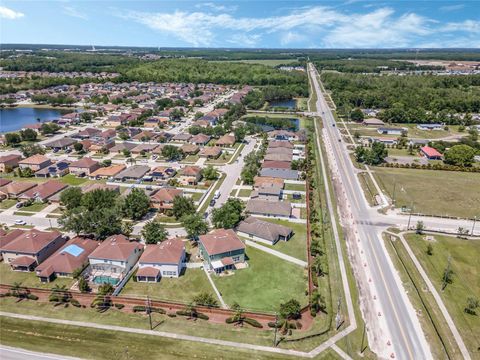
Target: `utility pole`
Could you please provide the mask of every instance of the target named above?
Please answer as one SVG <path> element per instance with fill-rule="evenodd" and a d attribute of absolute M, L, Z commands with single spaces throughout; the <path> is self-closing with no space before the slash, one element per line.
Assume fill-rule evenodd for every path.
<path fill-rule="evenodd" d="M 443 280 L 442 286 L 442 290 L 444 290 L 447 285 L 447 281 L 449 276 L 451 263 L 451 256 L 449 255 L 448 259 L 447 268 L 445 270 Z"/>
<path fill-rule="evenodd" d="M 278 316 L 276 312 L 275 314 L 275 324 L 274 339 L 274 343 L 273 344 L 275 348 L 277 345 L 277 336 L 278 320 Z"/>
<path fill-rule="evenodd" d="M 477 217 L 475 215 L 474 218 L 473 223 L 471 231 L 471 235 L 474 235 L 474 231 Z"/>
<path fill-rule="evenodd" d="M 342 323 L 341 309 L 341 305 L 342 297 L 340 296 L 337 302 L 337 313 L 335 318 L 336 324 L 336 330 L 338 330 Z"/>
<path fill-rule="evenodd" d="M 396 180 L 394 180 L 393 188 L 392 203 L 394 206 L 395 204 L 396 200 L 395 202 L 396 185 Z"/>
<path fill-rule="evenodd" d="M 150 330 L 152 330 L 152 326 L 151 309 L 151 302 L 148 295 L 147 294 L 146 309 L 147 313 L 149 317 L 149 320 Z"/>
<path fill-rule="evenodd" d="M 407 230 L 411 229 L 410 228 L 410 224 L 413 210 L 413 201 L 411 204 L 409 216 L 408 221 Z"/>
<path fill-rule="evenodd" d="M 362 339 L 360 351 L 361 355 L 364 351 L 364 343 L 366 328 L 366 323 L 364 322 L 362 337 Z"/>

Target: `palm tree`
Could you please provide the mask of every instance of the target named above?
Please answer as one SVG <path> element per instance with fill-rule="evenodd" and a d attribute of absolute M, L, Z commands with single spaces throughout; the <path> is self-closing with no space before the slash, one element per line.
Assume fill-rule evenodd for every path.
<path fill-rule="evenodd" d="M 235 312 L 233 318 L 232 316 L 233 323 L 243 326 L 243 321 L 244 323 L 245 318 L 243 315 L 243 310 L 238 303 L 235 302 L 232 306 L 232 310 L 236 311 Z"/>
<path fill-rule="evenodd" d="M 23 288 L 22 289 L 21 282 L 14 282 L 10 290 L 11 295 L 15 297 L 20 297 L 21 292 Z"/>
<path fill-rule="evenodd" d="M 67 289 L 66 285 L 61 285 L 61 286 L 57 284 L 52 288 L 52 292 L 49 298 L 49 302 L 54 302 L 54 306 L 58 306 L 63 304 L 67 308 L 70 302 L 71 302 L 73 298 L 71 293 Z"/>
<path fill-rule="evenodd" d="M 323 276 L 326 274 L 324 270 L 323 269 L 323 262 L 321 257 L 320 256 L 316 256 L 318 257 L 315 257 L 312 266 L 312 268 L 315 272 L 317 276 Z"/>

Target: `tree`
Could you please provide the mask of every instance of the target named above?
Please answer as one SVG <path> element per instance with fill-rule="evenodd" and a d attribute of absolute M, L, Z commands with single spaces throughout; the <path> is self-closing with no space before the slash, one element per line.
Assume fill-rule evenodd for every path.
<path fill-rule="evenodd" d="M 81 112 L 80 118 L 82 122 L 91 122 L 93 118 L 93 115 L 89 112 L 83 112 L 82 114 Z"/>
<path fill-rule="evenodd" d="M 192 214 L 182 217 L 182 225 L 185 229 L 189 238 L 192 239 L 197 239 L 199 235 L 207 234 L 208 230 L 208 225 L 203 219 L 201 215 L 197 214 Z"/>
<path fill-rule="evenodd" d="M 295 299 L 291 299 L 285 303 L 281 303 L 279 309 L 279 313 L 282 318 L 286 320 L 295 320 L 300 318 L 301 316 L 301 306 L 299 302 Z"/>
<path fill-rule="evenodd" d="M 5 136 L 6 145 L 11 146 L 15 146 L 21 142 L 21 136 L 17 133 L 6 133 Z"/>
<path fill-rule="evenodd" d="M 238 142 L 243 142 L 246 135 L 246 128 L 243 126 L 237 126 L 234 130 L 235 141 Z"/>
<path fill-rule="evenodd" d="M 423 234 L 423 232 L 425 229 L 425 227 L 423 221 L 417 221 L 416 228 L 416 233 L 419 234 Z"/>
<path fill-rule="evenodd" d="M 85 219 L 83 215 L 85 209 L 81 207 L 76 207 L 70 210 L 66 210 L 58 220 L 59 225 L 63 228 L 64 231 L 70 231 L 76 234 L 77 236 L 84 232 L 85 227 L 86 229 Z"/>
<path fill-rule="evenodd" d="M 141 232 L 143 238 L 146 244 L 155 244 L 162 241 L 166 240 L 168 236 L 168 232 L 162 224 L 158 221 L 150 221 L 146 223 Z"/>
<path fill-rule="evenodd" d="M 230 198 L 219 208 L 213 209 L 212 214 L 212 222 L 215 228 L 227 228 L 227 229 L 235 227 L 242 219 L 242 213 L 244 209 L 244 203 L 240 199 L 234 198 Z"/>
<path fill-rule="evenodd" d="M 56 133 L 60 128 L 60 126 L 54 123 L 45 123 L 47 122 L 41 124 L 40 131 L 42 134 L 43 135 L 47 135 Z"/>
<path fill-rule="evenodd" d="M 80 292 L 85 293 L 89 292 L 90 291 L 90 287 L 88 283 L 85 279 L 86 278 L 80 277 L 79 282 L 78 280 L 78 285 Z"/>
<path fill-rule="evenodd" d="M 148 212 L 150 208 L 150 199 L 142 189 L 133 188 L 131 192 L 126 196 L 123 205 L 123 212 L 124 216 L 130 219 L 134 220 L 138 220 L 143 218 Z"/>
<path fill-rule="evenodd" d="M 326 313 L 326 304 L 324 296 L 318 292 L 318 289 L 315 289 L 312 293 L 311 301 L 311 305 L 315 310 L 315 312 L 322 311 L 320 312 Z"/>
<path fill-rule="evenodd" d="M 211 294 L 206 292 L 203 292 L 193 297 L 193 303 L 198 306 L 217 307 L 218 307 L 218 302 L 216 298 Z"/>
<path fill-rule="evenodd" d="M 202 171 L 202 176 L 207 180 L 215 180 L 218 178 L 219 174 L 218 172 L 212 165 L 208 165 L 205 169 L 204 167 Z"/>
<path fill-rule="evenodd" d="M 468 297 L 467 299 L 467 303 L 464 309 L 464 312 L 469 314 L 472 315 L 476 315 L 476 310 L 479 306 L 480 308 L 480 304 L 479 300 L 472 297 Z"/>
<path fill-rule="evenodd" d="M 28 144 L 30 145 L 23 145 L 21 148 L 22 153 L 24 157 L 29 157 L 38 154 L 45 154 L 45 149 L 38 145 L 32 144 Z"/>
<path fill-rule="evenodd" d="M 432 256 L 433 254 L 433 248 L 432 244 L 428 244 L 427 247 L 427 251 L 426 251 L 429 256 Z"/>
<path fill-rule="evenodd" d="M 459 166 L 471 166 L 474 161 L 475 153 L 476 153 L 475 149 L 470 146 L 462 144 L 463 145 L 455 145 L 446 151 L 444 155 L 444 162 L 448 164 Z"/>
<path fill-rule="evenodd" d="M 359 122 L 364 120 L 364 115 L 360 108 L 355 108 L 355 109 L 351 111 L 350 115 L 350 119 L 354 121 Z"/>
<path fill-rule="evenodd" d="M 174 120 L 179 120 L 184 114 L 183 110 L 176 108 L 171 111 L 169 116 L 171 120 L 176 121 Z"/>
<path fill-rule="evenodd" d="M 130 237 L 131 233 L 132 234 L 134 227 L 132 222 L 128 221 L 123 221 L 121 225 L 121 233 L 127 237 Z"/>
<path fill-rule="evenodd" d="M 32 141 L 32 142 L 37 140 L 37 133 L 35 130 L 28 128 L 19 132 L 22 140 L 25 141 Z"/>
<path fill-rule="evenodd" d="M 194 202 L 192 198 L 180 196 L 176 196 L 173 201 L 173 205 L 172 212 L 175 218 L 178 220 L 187 215 L 190 215 L 195 213 L 196 209 Z"/>
<path fill-rule="evenodd" d="M 81 205 L 87 208 L 87 210 L 93 210 L 97 208 L 110 208 L 114 205 L 119 194 L 116 191 L 107 189 L 95 189 L 97 190 L 90 191 L 84 194 L 82 198 Z"/>
<path fill-rule="evenodd" d="M 183 152 L 179 147 L 172 145 L 165 145 L 162 149 L 162 156 L 166 158 L 168 162 L 169 161 L 174 161 L 181 160 L 183 157 Z"/>
<path fill-rule="evenodd" d="M 77 152 L 81 152 L 83 149 L 83 144 L 78 142 L 73 145 L 75 151 Z"/>
<path fill-rule="evenodd" d="M 318 256 L 314 258 L 312 266 L 312 270 L 314 270 L 317 276 L 325 276 L 324 265 L 322 258 L 319 256 Z"/>
<path fill-rule="evenodd" d="M 60 201 L 63 206 L 68 210 L 71 210 L 75 208 L 80 206 L 83 194 L 81 188 L 79 187 L 75 187 L 71 186 L 64 190 L 60 195 Z"/>

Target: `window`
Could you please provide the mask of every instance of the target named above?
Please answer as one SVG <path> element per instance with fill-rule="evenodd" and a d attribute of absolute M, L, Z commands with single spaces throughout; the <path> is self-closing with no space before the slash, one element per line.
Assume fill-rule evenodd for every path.
<path fill-rule="evenodd" d="M 236 257 L 232 257 L 232 258 L 234 262 L 238 262 L 240 260 L 240 256 L 234 256 Z"/>

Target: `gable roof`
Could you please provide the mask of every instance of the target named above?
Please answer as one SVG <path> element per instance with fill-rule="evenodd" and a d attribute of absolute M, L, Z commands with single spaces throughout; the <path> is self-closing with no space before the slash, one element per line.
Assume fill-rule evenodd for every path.
<path fill-rule="evenodd" d="M 68 187 L 68 185 L 60 181 L 56 180 L 48 180 L 48 181 L 40 184 L 35 187 L 28 190 L 19 196 L 25 198 L 35 198 L 37 197 L 41 199 L 46 199 L 51 196 Z"/>
<path fill-rule="evenodd" d="M 292 229 L 288 227 L 278 224 L 273 223 L 266 221 L 250 216 L 244 220 L 238 225 L 236 230 L 242 232 L 256 236 L 265 239 L 272 241 L 276 241 L 280 236 L 286 237 L 292 233 Z"/>
<path fill-rule="evenodd" d="M 106 167 L 101 167 L 89 175 L 93 177 L 100 176 L 113 176 L 117 174 L 126 168 L 126 166 L 122 164 L 116 164 Z"/>
<path fill-rule="evenodd" d="M 150 197 L 152 201 L 161 202 L 173 202 L 175 197 L 178 196 L 182 196 L 184 192 L 180 189 L 170 188 L 162 188 L 157 191 Z"/>
<path fill-rule="evenodd" d="M 19 164 L 30 165 L 38 165 L 50 160 L 49 158 L 41 154 L 36 154 L 20 161 L 19 160 Z"/>
<path fill-rule="evenodd" d="M 250 213 L 257 214 L 265 214 L 281 216 L 291 216 L 291 206 L 290 202 L 284 201 L 276 201 L 256 199 L 250 199 L 247 203 L 246 207 L 246 211 Z"/>

